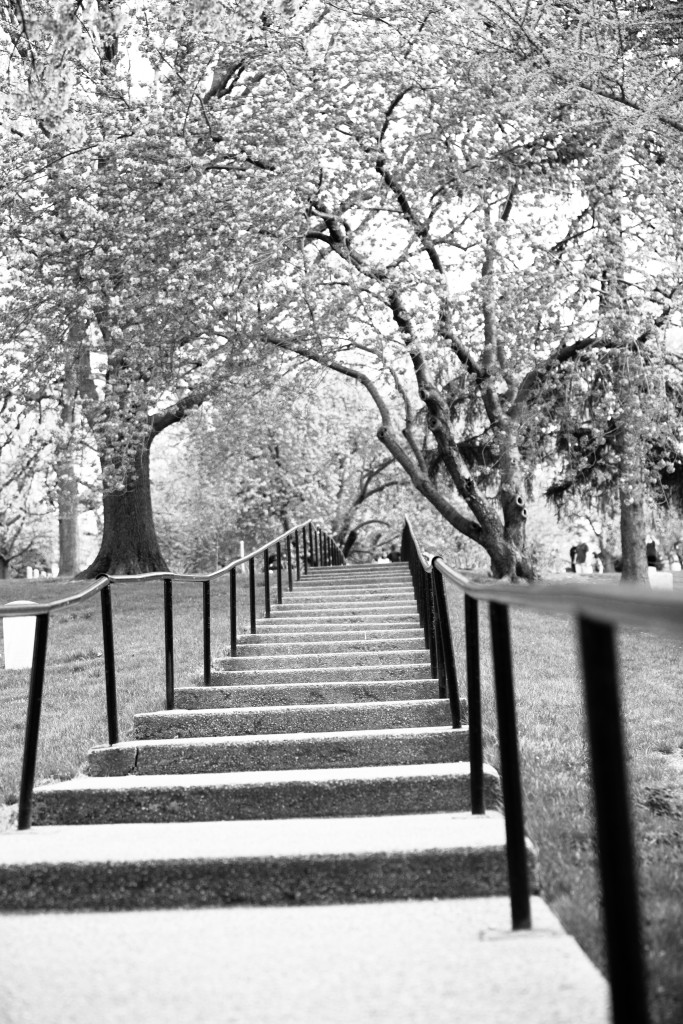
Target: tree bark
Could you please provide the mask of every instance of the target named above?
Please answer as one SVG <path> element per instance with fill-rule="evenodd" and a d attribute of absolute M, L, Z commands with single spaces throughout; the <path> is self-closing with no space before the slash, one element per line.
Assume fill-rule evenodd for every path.
<path fill-rule="evenodd" d="M 151 496 L 150 477 L 150 448 L 155 433 L 151 432 L 136 451 L 131 469 L 126 473 L 122 489 L 106 492 L 103 497 L 104 523 L 102 542 L 97 557 L 77 578 L 81 579 L 94 578 L 100 574 L 125 575 L 169 570 L 160 550 L 154 524 Z"/>

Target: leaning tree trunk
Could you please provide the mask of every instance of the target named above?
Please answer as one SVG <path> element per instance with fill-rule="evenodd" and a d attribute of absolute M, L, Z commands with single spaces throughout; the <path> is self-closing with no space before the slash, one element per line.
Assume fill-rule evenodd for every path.
<path fill-rule="evenodd" d="M 168 567 L 160 551 L 153 518 L 150 482 L 150 447 L 154 434 L 150 434 L 136 451 L 132 466 L 126 473 L 121 490 L 105 491 L 103 498 L 104 526 L 100 550 L 94 561 L 77 578 L 93 578 L 100 574 L 125 575 L 158 571 L 168 571 Z"/>

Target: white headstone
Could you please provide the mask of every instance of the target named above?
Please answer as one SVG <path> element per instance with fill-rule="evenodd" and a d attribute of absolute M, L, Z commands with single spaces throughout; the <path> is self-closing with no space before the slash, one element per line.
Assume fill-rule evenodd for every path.
<path fill-rule="evenodd" d="M 33 568 L 27 565 L 26 570 L 26 578 L 29 579 L 33 578 Z"/>
<path fill-rule="evenodd" d="M 32 663 L 36 620 L 34 615 L 13 617 L 4 617 L 3 622 L 4 649 L 5 669 L 21 669 L 30 668 Z M 36 602 L 28 601 L 16 601 L 9 604 L 18 605 L 33 606 Z"/>
<path fill-rule="evenodd" d="M 673 590 L 673 572 L 658 571 L 653 567 L 648 567 L 649 582 L 652 589 Z"/>

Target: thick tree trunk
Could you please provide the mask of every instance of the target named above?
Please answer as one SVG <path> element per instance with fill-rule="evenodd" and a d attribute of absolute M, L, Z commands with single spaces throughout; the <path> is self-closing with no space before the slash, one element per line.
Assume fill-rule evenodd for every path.
<path fill-rule="evenodd" d="M 124 487 L 120 490 L 105 492 L 103 500 L 104 520 L 103 535 L 100 550 L 93 563 L 80 573 L 78 578 L 93 578 L 100 574 L 125 575 L 158 571 L 168 571 L 168 567 L 160 551 L 154 524 L 152 508 L 149 470 L 151 441 L 154 435 L 150 434 L 135 454 L 134 462 L 125 478 Z"/>
<path fill-rule="evenodd" d="M 622 582 L 648 582 L 648 573 L 646 549 L 646 526 L 642 495 L 636 499 L 631 492 L 627 494 L 621 493 L 621 531 L 622 553 Z"/>
<path fill-rule="evenodd" d="M 617 434 L 617 448 L 620 456 L 619 471 L 619 489 L 622 556 L 622 581 L 648 583 L 646 543 L 645 500 L 646 492 L 643 467 L 643 437 L 639 425 L 642 421 L 642 412 L 638 392 L 639 382 L 643 388 L 643 368 L 639 359 L 629 359 L 629 352 L 620 354 L 619 379 L 621 387 L 621 406 L 620 422 Z"/>
<path fill-rule="evenodd" d="M 59 539 L 59 576 L 73 576 L 78 573 L 79 565 L 78 483 L 71 457 L 67 455 L 60 463 L 58 467 L 59 490 L 58 495 Z"/>
<path fill-rule="evenodd" d="M 9 567 L 10 563 L 9 559 L 4 557 L 5 556 L 0 555 L 0 580 L 5 580 L 9 578 Z"/>

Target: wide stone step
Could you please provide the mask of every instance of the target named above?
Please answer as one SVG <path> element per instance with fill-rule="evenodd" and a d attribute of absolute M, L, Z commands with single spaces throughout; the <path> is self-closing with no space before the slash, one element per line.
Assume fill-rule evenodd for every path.
<path fill-rule="evenodd" d="M 357 767 L 365 766 L 451 762 L 469 759 L 469 734 L 466 727 L 456 730 L 446 726 L 424 728 L 373 730 L 308 734 L 304 733 L 252 736 L 214 737 L 191 739 L 132 741 L 94 748 L 88 754 L 87 773 L 94 776 L 177 774 L 306 768 Z"/>
<path fill-rule="evenodd" d="M 378 588 L 359 585 L 340 587 L 316 587 L 297 584 L 292 592 L 285 590 L 283 597 L 285 602 L 299 601 L 309 603 L 332 601 L 350 601 L 358 599 L 366 603 L 378 601 L 382 603 L 401 600 L 407 602 L 416 601 L 412 586 L 389 586 Z"/>
<path fill-rule="evenodd" d="M 258 646 L 258 655 L 264 657 L 285 655 L 336 653 L 341 654 L 354 651 L 365 652 L 413 649 L 425 650 L 423 630 L 414 630 L 408 635 L 368 638 L 361 634 L 355 639 L 317 640 L 280 642 L 262 639 Z M 241 658 L 255 655 L 254 644 L 245 644 L 239 639 L 236 657 Z"/>
<path fill-rule="evenodd" d="M 321 601 L 306 601 L 293 598 L 286 600 L 281 604 L 274 603 L 271 607 L 271 615 L 289 615 L 295 613 L 314 616 L 339 612 L 341 615 L 367 613 L 375 615 L 387 613 L 391 615 L 397 613 L 411 613 L 417 616 L 417 608 L 414 599 L 405 599 L 393 598 L 379 603 L 373 600 L 365 600 L 360 598 L 332 599 Z"/>
<path fill-rule="evenodd" d="M 346 680 L 386 681 L 400 679 L 418 679 L 431 677 L 430 664 L 422 660 L 417 662 L 388 665 L 343 665 L 332 667 L 302 668 L 293 668 L 214 670 L 211 674 L 211 685 L 228 685 L 232 682 L 238 685 L 273 683 L 335 682 Z"/>
<path fill-rule="evenodd" d="M 347 732 L 352 730 L 405 728 L 447 725 L 451 722 L 449 702 L 443 699 L 425 700 L 312 705 L 226 709 L 178 710 L 137 714 L 134 719 L 135 738 L 140 740 L 249 735 L 270 735 L 284 733 L 316 733 Z"/>
<path fill-rule="evenodd" d="M 410 649 L 391 649 L 361 650 L 355 647 L 348 651 L 308 652 L 300 652 L 285 654 L 277 654 L 261 650 L 257 653 L 241 653 L 235 657 L 220 657 L 215 660 L 216 669 L 220 671 L 241 671 L 261 668 L 270 670 L 299 668 L 303 669 L 316 668 L 332 668 L 354 666 L 393 666 L 407 664 L 429 664 L 429 655 L 424 646 L 417 646 Z"/>
<path fill-rule="evenodd" d="M 313 580 L 332 575 L 343 579 L 345 577 L 349 578 L 355 575 L 370 575 L 376 579 L 380 577 L 389 577 L 406 573 L 410 574 L 411 569 L 408 562 L 366 562 L 353 565 L 311 565 L 308 569 L 308 578 Z"/>
<path fill-rule="evenodd" d="M 296 637 L 326 639 L 342 638 L 394 636 L 424 636 L 424 631 L 419 625 L 417 616 L 406 616 L 386 621 L 382 618 L 366 623 L 353 618 L 340 621 L 333 619 L 329 622 L 321 622 L 304 617 L 296 620 L 284 620 L 262 619 L 257 622 L 257 634 L 243 634 L 239 640 L 249 643 L 257 643 L 276 639 Z"/>
<path fill-rule="evenodd" d="M 393 766 L 188 775 L 101 777 L 78 777 L 70 781 L 37 788 L 34 792 L 34 825 L 100 824 L 138 822 L 202 821 L 385 815 L 465 811 L 470 809 L 470 776 L 467 762 L 449 764 Z M 494 769 L 487 765 L 484 774 L 487 807 L 494 808 L 500 800 L 498 776 Z"/>
<path fill-rule="evenodd" d="M 194 710 L 204 708 L 239 707 L 254 707 L 296 704 L 344 704 L 355 702 L 431 699 L 438 698 L 438 681 L 431 679 L 418 680 L 400 680 L 392 682 L 373 682 L 359 683 L 351 681 L 320 684 L 256 684 L 245 686 L 201 686 L 177 688 L 175 692 L 175 709 L 180 710 Z M 466 701 L 461 702 L 466 707 Z"/>
<path fill-rule="evenodd" d="M 257 629 L 261 629 L 269 622 L 277 626 L 283 626 L 291 630 L 298 626 L 309 627 L 332 625 L 342 628 L 347 623 L 356 628 L 375 628 L 379 626 L 392 626 L 397 623 L 402 622 L 414 627 L 420 622 L 415 608 L 407 611 L 387 609 L 382 611 L 367 612 L 352 606 L 346 610 L 331 612 L 327 610 L 305 613 L 300 609 L 285 610 L 276 606 L 271 611 L 271 617 L 257 623 Z"/>
<path fill-rule="evenodd" d="M 475 816 L 465 813 L 349 818 L 319 818 L 252 821 L 53 826 L 0 835 L 0 904 L 4 910 L 103 910 L 206 906 L 315 904 L 454 897 L 500 894 L 507 892 L 504 825 L 501 815 Z"/>

